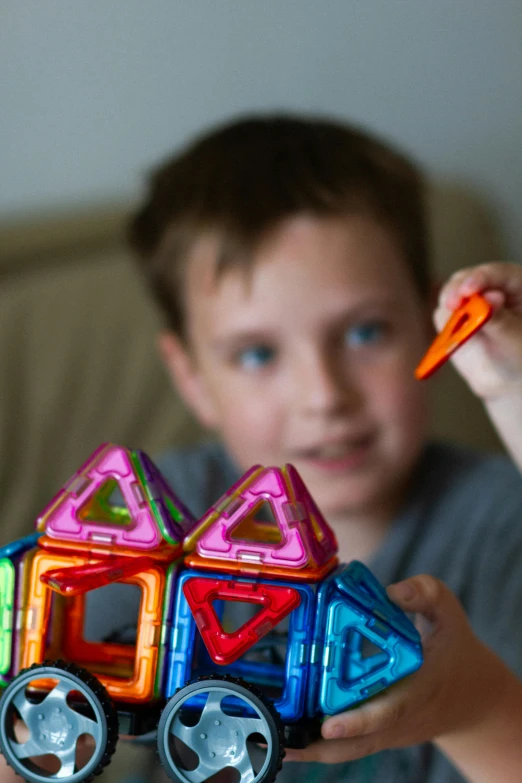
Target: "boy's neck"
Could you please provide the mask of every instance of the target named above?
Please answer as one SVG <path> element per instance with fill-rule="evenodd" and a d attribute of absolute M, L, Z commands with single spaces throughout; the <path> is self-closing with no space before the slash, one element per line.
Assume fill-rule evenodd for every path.
<path fill-rule="evenodd" d="M 344 513 L 326 516 L 328 523 L 335 533 L 338 543 L 338 555 L 341 562 L 349 562 L 355 559 L 368 564 L 385 539 L 404 501 L 404 492 L 402 487 L 396 494 L 386 502 L 381 501 L 377 507 L 356 513 Z"/>
<path fill-rule="evenodd" d="M 326 520 L 336 535 L 338 546 L 339 559 L 341 563 L 348 563 L 352 560 L 359 560 L 367 565 L 379 549 L 407 499 L 409 478 L 402 483 L 395 485 L 391 492 L 380 498 L 376 504 L 359 511 L 347 511 L 337 514 L 326 514 Z"/>
<path fill-rule="evenodd" d="M 334 531 L 338 542 L 338 555 L 340 561 L 346 563 L 355 559 L 367 564 L 378 549 L 386 536 L 391 524 L 390 520 L 381 520 L 370 523 L 366 520 L 359 520 L 335 518 L 327 520 Z"/>

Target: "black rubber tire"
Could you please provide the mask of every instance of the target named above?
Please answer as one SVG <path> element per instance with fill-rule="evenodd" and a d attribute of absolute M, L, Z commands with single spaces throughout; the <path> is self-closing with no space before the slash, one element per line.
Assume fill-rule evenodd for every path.
<path fill-rule="evenodd" d="M 67 777 L 59 778 L 60 783 L 88 783 L 110 763 L 118 738 L 118 719 L 116 710 L 105 688 L 96 677 L 86 670 L 73 664 L 58 659 L 57 661 L 46 661 L 42 664 L 35 664 L 19 673 L 6 688 L 0 701 L 0 749 L 8 765 L 12 767 L 17 774 L 29 783 L 42 783 L 53 778 L 54 774 L 45 775 L 32 770 L 24 765 L 11 750 L 11 743 L 14 738 L 13 727 L 8 724 L 10 708 L 20 686 L 33 680 L 45 678 L 69 682 L 87 699 L 99 722 L 102 739 L 89 760 L 82 769 Z"/>

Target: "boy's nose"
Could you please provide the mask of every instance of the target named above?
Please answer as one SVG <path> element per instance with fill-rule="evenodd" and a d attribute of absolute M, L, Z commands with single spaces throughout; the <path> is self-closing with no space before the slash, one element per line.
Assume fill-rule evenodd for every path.
<path fill-rule="evenodd" d="M 296 375 L 295 382 L 296 395 L 302 410 L 310 413 L 333 414 L 352 409 L 359 405 L 361 397 L 360 393 L 352 378 L 347 377 L 346 370 L 330 358 L 319 355 L 303 361 Z"/>

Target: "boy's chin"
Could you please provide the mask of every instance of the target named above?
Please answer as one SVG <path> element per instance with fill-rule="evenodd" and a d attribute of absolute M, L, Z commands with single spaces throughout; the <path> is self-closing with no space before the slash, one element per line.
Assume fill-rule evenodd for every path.
<path fill-rule="evenodd" d="M 382 521 L 383 517 L 389 516 L 390 521 L 397 511 L 397 505 L 400 500 L 398 493 L 391 488 L 387 490 L 380 481 L 373 477 L 346 478 L 338 482 L 321 482 L 319 486 L 312 480 L 307 482 L 305 476 L 302 477 L 321 512 L 327 521 L 366 522 L 378 518 Z"/>
<path fill-rule="evenodd" d="M 386 518 L 391 522 L 404 502 L 408 480 L 421 448 L 420 443 L 418 448 L 404 449 L 400 456 L 371 452 L 355 466 L 350 464 L 345 470 L 333 471 L 318 469 L 317 465 L 307 463 L 295 464 L 312 496 L 326 519 L 363 522 L 378 519 L 381 525 Z"/>

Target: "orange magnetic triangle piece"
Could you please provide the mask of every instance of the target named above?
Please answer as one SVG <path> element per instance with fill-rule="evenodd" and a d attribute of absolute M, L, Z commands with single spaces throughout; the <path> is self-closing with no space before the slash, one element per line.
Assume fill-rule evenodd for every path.
<path fill-rule="evenodd" d="M 117 557 L 102 563 L 53 569 L 40 575 L 40 581 L 47 585 L 56 592 L 66 596 L 78 595 L 128 577 L 147 570 L 155 564 L 153 559 L 145 556 L 132 558 L 124 557 Z"/>
<path fill-rule="evenodd" d="M 45 549 L 56 553 L 67 552 L 92 558 L 98 558 L 102 559 L 122 556 L 134 558 L 143 556 L 141 550 L 111 545 L 111 543 L 94 543 L 90 541 L 83 543 L 47 537 L 44 533 L 38 540 L 38 546 Z M 174 547 L 165 542 L 153 550 L 147 550 L 147 556 L 156 562 L 173 561 L 183 555 L 182 546 Z"/>
<path fill-rule="evenodd" d="M 211 659 L 217 664 L 226 665 L 233 663 L 300 604 L 300 596 L 298 590 L 285 585 L 270 585 L 252 582 L 202 577 L 190 577 L 183 585 L 183 592 Z M 228 634 L 224 631 L 212 604 L 216 600 L 243 602 L 261 605 L 261 610 L 234 632 Z"/>
<path fill-rule="evenodd" d="M 320 581 L 338 565 L 339 561 L 336 555 L 320 566 L 305 566 L 300 569 L 260 565 L 246 561 L 239 562 L 235 561 L 227 561 L 200 556 L 196 553 L 190 553 L 185 556 L 184 562 L 187 567 L 203 571 L 211 571 L 215 573 L 224 573 L 249 578 L 256 578 L 260 577 L 282 579 L 290 581 L 315 583 Z"/>
<path fill-rule="evenodd" d="M 491 318 L 493 310 L 491 306 L 484 297 L 479 294 L 474 294 L 464 300 L 454 312 L 444 327 L 436 338 L 415 370 L 415 378 L 424 379 L 430 376 L 465 342 L 474 334 Z"/>

